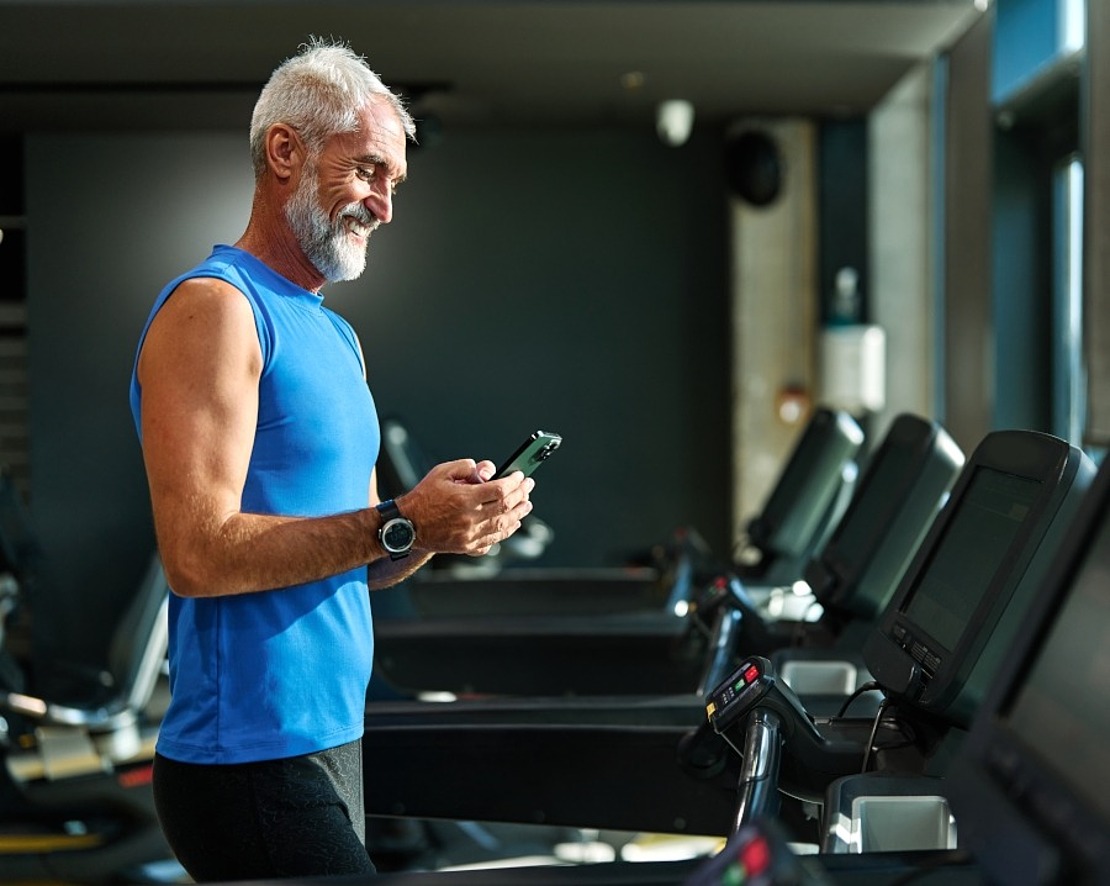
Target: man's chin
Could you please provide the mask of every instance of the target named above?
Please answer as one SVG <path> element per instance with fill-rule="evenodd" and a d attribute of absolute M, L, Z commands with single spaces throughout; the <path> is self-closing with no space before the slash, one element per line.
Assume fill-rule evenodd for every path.
<path fill-rule="evenodd" d="M 355 280 L 361 276 L 365 270 L 366 263 L 364 261 L 356 265 L 350 265 L 346 264 L 334 270 L 332 274 L 327 276 L 330 282 L 349 282 Z"/>
<path fill-rule="evenodd" d="M 318 262 L 313 262 L 317 269 L 325 279 L 332 283 L 343 282 L 354 280 L 361 276 L 366 266 L 366 259 L 365 244 L 358 250 L 346 250 L 345 252 L 333 253 L 327 256 L 328 261 Z M 321 263 L 325 267 L 320 267 Z"/>

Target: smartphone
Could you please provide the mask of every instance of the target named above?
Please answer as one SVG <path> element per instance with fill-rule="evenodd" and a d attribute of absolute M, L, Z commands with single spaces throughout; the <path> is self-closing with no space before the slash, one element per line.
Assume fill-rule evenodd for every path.
<path fill-rule="evenodd" d="M 562 442 L 562 437 L 558 434 L 537 430 L 528 437 L 508 460 L 503 463 L 496 473 L 494 479 L 499 479 L 517 471 L 522 471 L 526 477 L 530 475 L 559 448 Z"/>

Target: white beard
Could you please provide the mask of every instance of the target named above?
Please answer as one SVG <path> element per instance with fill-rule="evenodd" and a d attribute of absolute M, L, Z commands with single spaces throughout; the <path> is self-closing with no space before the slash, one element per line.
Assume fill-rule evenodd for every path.
<path fill-rule="evenodd" d="M 361 204 L 356 202 L 344 208 L 333 223 L 318 202 L 318 176 L 314 163 L 308 162 L 305 166 L 297 189 L 285 207 L 286 218 L 305 255 L 324 278 L 331 282 L 357 279 L 364 271 L 366 263 L 366 244 L 355 243 L 349 236 L 347 218 L 352 218 L 371 231 L 377 227 L 377 222 Z"/>

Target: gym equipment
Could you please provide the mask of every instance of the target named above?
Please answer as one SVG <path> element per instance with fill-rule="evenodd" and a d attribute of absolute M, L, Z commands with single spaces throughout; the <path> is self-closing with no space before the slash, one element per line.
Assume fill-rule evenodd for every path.
<path fill-rule="evenodd" d="M 1106 755 L 1107 730 L 1110 725 L 1110 672 L 1106 668 L 1110 621 L 1110 465 L 1104 464 L 1041 589 L 1000 664 L 998 676 L 977 712 L 968 737 L 945 780 L 945 792 L 954 807 L 962 841 L 978 861 L 988 882 L 1034 884 L 1034 886 L 1110 883 L 1110 763 Z"/>
<path fill-rule="evenodd" d="M 151 775 L 158 714 L 151 715 L 151 701 L 163 669 L 167 647 L 166 611 L 169 593 L 159 558 L 155 555 L 133 600 L 112 637 L 107 672 L 83 680 L 66 695 L 38 696 L 8 688 L 0 691 L 0 707 L 7 729 L 0 746 L 4 765 L 0 775 L 0 882 L 67 881 L 86 883 L 159 882 L 156 865 L 165 864 L 173 875 L 181 872 L 163 838 L 152 806 Z"/>
<path fill-rule="evenodd" d="M 864 442 L 863 431 L 847 412 L 820 407 L 814 413 L 784 467 L 759 515 L 748 522 L 737 561 L 732 567 L 744 581 L 773 585 L 792 582 L 801 576 L 807 563 L 835 526 L 851 496 L 858 471 L 855 460 Z"/>
<path fill-rule="evenodd" d="M 876 771 L 890 777 L 906 777 L 891 793 L 905 797 L 917 791 L 916 777 L 942 774 L 1000 664 L 1006 659 L 1094 473 L 1094 465 L 1079 450 L 1052 436 L 1026 431 L 1001 431 L 990 434 L 976 449 L 864 648 L 864 661 L 887 699 L 873 721 L 848 718 L 819 719 L 811 716 L 790 688 L 777 679 L 769 661 L 751 658 L 711 694 L 707 707 L 710 725 L 734 747 L 757 752 L 745 759 L 745 781 L 740 784 L 737 825 L 763 814 L 765 802 L 783 792 L 824 806 L 823 845 L 827 851 L 849 851 L 851 834 L 862 825 L 852 820 L 851 797 L 844 791 L 860 773 Z M 896 715 L 892 721 L 883 718 L 888 705 Z"/>
<path fill-rule="evenodd" d="M 879 614 L 884 610 L 964 463 L 964 454 L 939 424 L 907 413 L 897 416 L 867 464 L 846 511 L 820 552 L 805 566 L 805 584 L 822 613 L 817 621 L 768 619 L 748 600 L 748 590 L 734 579 L 729 582 L 730 604 L 743 614 L 738 652 L 768 655 L 785 681 L 806 699 L 809 709 L 816 712 L 816 706 L 838 708 L 844 698 L 870 680 L 859 651 Z"/>
<path fill-rule="evenodd" d="M 870 623 L 879 604 L 887 598 L 962 464 L 962 454 L 938 423 L 905 414 L 893 422 L 846 507 L 817 558 L 810 565 L 818 601 L 828 609 L 817 623 L 769 619 L 750 598 L 749 589 L 735 572 L 720 575 L 673 607 L 647 612 L 584 616 L 495 616 L 378 622 L 378 675 L 388 683 L 410 693 L 426 690 L 503 695 L 653 695 L 694 692 L 711 687 L 735 665 L 737 655 L 789 646 L 827 646 L 856 622 Z M 768 526 L 782 526 L 786 522 L 773 516 L 789 509 L 780 504 L 768 508 Z M 464 605 L 471 585 L 455 586 L 456 605 Z M 692 560 L 678 558 L 689 582 Z M 798 489 L 787 497 L 800 502 L 806 496 Z M 816 473 L 826 480 L 834 472 L 826 467 Z M 828 511 L 827 493 L 820 509 Z"/>
<path fill-rule="evenodd" d="M 714 735 L 703 745 L 689 737 L 704 717 L 704 697 L 686 689 L 684 694 L 515 698 L 469 700 L 448 704 L 404 702 L 370 704 L 367 709 L 366 755 L 378 762 L 367 771 L 367 795 L 371 814 L 555 823 L 652 831 L 727 833 L 739 770 L 727 772 L 732 757 Z M 889 527 L 904 527 L 895 533 L 849 533 L 849 537 L 873 539 L 881 562 L 905 563 L 918 536 L 934 518 L 959 458 L 936 425 L 909 417 L 881 447 L 908 447 L 915 457 L 876 457 L 869 468 L 880 478 L 873 485 L 863 480 L 859 495 L 870 489 L 914 490 L 896 500 L 895 510 L 883 496 L 866 495 L 867 507 L 849 507 L 844 519 L 874 522 L 873 505 Z M 870 574 L 862 556 L 855 569 L 844 571 L 836 590 L 847 606 L 859 576 Z M 621 665 L 619 650 L 591 663 L 600 682 L 613 664 Z M 727 654 L 710 657 L 709 670 L 727 665 L 726 675 L 740 651 L 727 646 Z M 924 486 L 900 476 L 902 471 L 931 477 L 932 501 L 924 494 Z M 735 624 L 731 608 L 726 601 L 716 610 L 720 625 Z M 909 531 L 901 515 L 903 506 L 916 512 L 917 531 Z M 520 784 L 510 795 L 489 791 L 490 783 Z M 524 645 L 511 667 L 523 667 L 532 652 Z"/>
<path fill-rule="evenodd" d="M 850 778 L 849 783 L 863 781 L 853 801 L 893 800 L 880 808 L 896 820 L 917 813 L 931 800 L 950 800 L 963 850 L 920 852 L 917 864 L 901 874 L 904 880 L 933 873 L 939 882 L 989 884 L 1025 883 L 1040 886 L 1105 883 L 1110 880 L 1110 776 L 1104 751 L 1110 708 L 1105 702 L 1110 678 L 1103 664 L 1110 627 L 1110 518 L 1110 465 L 1104 465 L 1083 500 L 984 698 L 977 708 L 969 732 L 943 779 L 933 779 L 932 794 L 917 796 L 875 790 L 881 780 Z M 896 854 L 882 852 L 859 856 L 822 856 L 818 872 L 823 875 L 844 859 L 863 862 Z M 758 820 L 742 829 L 734 839 L 740 844 L 768 826 Z M 790 851 L 774 843 L 768 851 L 779 862 Z M 834 883 L 860 881 L 862 872 L 838 867 L 856 876 L 835 878 Z M 884 781 L 896 788 L 905 780 L 895 777 Z"/>
<path fill-rule="evenodd" d="M 744 872 L 765 878 L 739 882 L 867 884 L 897 882 L 1081 884 L 1106 882 L 1110 873 L 1110 770 L 1103 763 L 1107 678 L 1103 652 L 1110 629 L 1110 597 L 1106 588 L 1110 465 L 1087 492 L 1094 467 L 1074 446 L 1029 431 L 990 434 L 973 455 L 875 631 L 887 640 L 907 633 L 924 641 L 899 647 L 923 673 L 914 680 L 899 680 L 889 702 L 899 715 L 895 724 L 860 721 L 845 730 L 812 718 L 762 658 L 748 662 L 709 700 L 720 731 L 745 749 L 745 788 L 755 807 L 784 784 L 843 755 L 844 768 L 858 769 L 869 758 L 877 772 L 845 776 L 826 817 L 829 840 L 856 841 L 851 856 L 827 844 L 819 859 L 798 859 L 783 845 L 779 827 L 737 802 L 731 827 L 739 825 L 725 850 L 710 861 L 629 868 L 624 865 L 536 870 L 538 883 L 733 883 L 738 858 Z M 966 851 L 931 848 L 920 821 L 934 799 L 952 799 Z M 966 573 L 970 617 L 957 637 L 943 614 L 912 600 L 922 592 L 954 609 L 966 604 L 944 589 L 941 580 Z M 540 780 L 559 744 L 546 740 L 536 745 L 527 790 Z M 605 789 L 618 794 L 627 787 L 621 779 L 651 781 L 653 770 L 606 774 Z M 520 764 L 511 759 L 506 768 L 495 760 L 486 768 L 515 786 Z M 857 800 L 880 821 L 850 822 L 844 815 Z M 566 753 L 582 752 L 579 779 L 595 778 L 586 747 L 573 746 Z M 487 871 L 476 882 L 497 884 L 521 875 Z M 794 759 L 800 748 L 817 762 L 808 772 Z M 775 777 L 775 751 L 785 767 L 783 781 Z M 884 837 L 921 846 L 880 846 Z M 433 783 L 449 776 L 437 767 L 427 774 Z M 468 753 L 457 762 L 467 768 L 478 759 Z M 992 682 L 985 701 L 977 700 L 986 682 Z M 523 743 L 534 737 L 523 730 L 515 736 Z M 567 771 L 565 789 L 578 790 Z M 926 782 L 931 793 L 915 793 Z M 944 846 L 947 833 L 932 842 Z M 879 645 L 881 662 L 890 655 Z M 973 713 L 970 735 L 963 734 Z"/>
<path fill-rule="evenodd" d="M 930 657 L 928 679 L 890 690 L 887 696 L 899 719 L 812 719 L 792 691 L 775 678 L 766 659 L 758 661 L 757 678 L 744 684 L 756 688 L 736 692 L 735 705 L 715 703 L 725 733 L 737 747 L 769 748 L 783 741 L 780 777 L 760 795 L 775 798 L 781 790 L 821 806 L 832 781 L 865 769 L 917 776 L 946 761 L 942 738 L 965 727 L 968 704 L 980 685 L 980 675 L 1011 642 L 1011 629 L 1020 619 L 1094 469 L 1080 451 L 1048 435 L 1013 431 L 993 433 L 977 447 L 901 582 L 880 623 L 903 615 L 913 592 L 969 558 L 987 563 L 973 572 L 983 586 L 963 585 L 980 603 L 966 633 L 954 645 L 959 657 L 946 653 L 939 668 Z M 622 704 L 608 700 L 612 714 L 594 719 L 567 713 L 576 705 L 552 706 L 532 721 L 516 712 L 468 713 L 468 705 L 446 705 L 441 715 L 426 705 L 418 717 L 399 710 L 378 717 L 369 709 L 364 748 L 375 764 L 367 770 L 367 801 L 370 814 L 547 823 L 657 832 L 725 834 L 735 831 L 737 791 L 743 768 L 754 766 L 763 754 L 741 757 L 688 723 L 643 721 L 623 725 L 616 719 Z M 867 664 L 882 685 L 886 660 L 868 655 Z M 924 621 L 911 627 L 913 636 L 931 636 Z M 925 652 L 913 644 L 902 654 L 911 661 Z M 968 531 L 974 540 L 989 539 L 968 553 Z M 491 792 L 492 784 L 512 784 L 512 791 Z M 749 723 L 754 731 L 771 731 L 770 737 L 748 736 Z M 660 710 L 644 699 L 643 710 Z M 762 814 L 753 805 L 746 816 Z M 603 709 L 606 699 L 592 701 Z"/>

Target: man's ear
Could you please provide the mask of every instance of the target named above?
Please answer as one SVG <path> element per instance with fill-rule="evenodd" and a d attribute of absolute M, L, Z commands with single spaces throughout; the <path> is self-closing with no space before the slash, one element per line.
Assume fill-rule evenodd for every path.
<path fill-rule="evenodd" d="M 271 126 L 267 132 L 265 140 L 267 163 L 278 179 L 284 181 L 290 178 L 303 162 L 305 154 L 304 146 L 297 132 L 286 124 L 279 123 Z"/>

